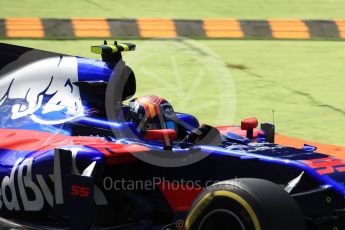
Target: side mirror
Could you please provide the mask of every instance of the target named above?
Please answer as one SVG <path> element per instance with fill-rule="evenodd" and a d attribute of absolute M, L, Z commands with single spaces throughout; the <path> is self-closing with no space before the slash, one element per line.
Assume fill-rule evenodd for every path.
<path fill-rule="evenodd" d="M 257 118 L 248 118 L 241 121 L 241 128 L 242 130 L 246 130 L 247 132 L 247 138 L 248 138 L 252 139 L 253 137 L 253 130 L 258 127 L 258 122 Z"/>
<path fill-rule="evenodd" d="M 175 140 L 176 138 L 176 131 L 172 129 L 155 129 L 153 130 L 147 130 L 145 135 L 145 139 L 152 140 L 156 140 L 163 141 L 167 138 L 171 141 Z"/>

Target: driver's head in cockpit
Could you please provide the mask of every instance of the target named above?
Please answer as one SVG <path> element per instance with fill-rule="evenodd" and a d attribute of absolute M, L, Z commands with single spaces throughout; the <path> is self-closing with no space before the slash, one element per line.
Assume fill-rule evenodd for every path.
<path fill-rule="evenodd" d="M 163 130 L 161 129 L 169 130 L 171 129 L 175 131 L 175 137 L 183 143 L 190 143 L 188 144 L 200 143 L 217 145 L 217 146 L 221 143 L 221 139 L 219 131 L 215 128 L 211 126 L 207 125 L 202 125 L 198 127 L 194 127 L 178 119 L 177 115 L 169 102 L 163 98 L 158 96 L 143 96 L 131 100 L 129 103 L 130 112 L 129 110 L 129 120 L 135 123 L 137 127 L 137 131 L 142 134 L 147 134 L 147 131 L 152 130 Z M 183 128 L 187 128 L 189 130 L 188 132 Z"/>
<path fill-rule="evenodd" d="M 173 129 L 177 131 L 176 119 L 176 115 L 173 108 L 169 102 L 163 98 L 158 96 L 143 96 L 132 99 L 129 103 L 130 111 L 130 117 L 131 121 L 137 125 L 137 130 L 145 132 L 145 131 L 153 129 Z"/>

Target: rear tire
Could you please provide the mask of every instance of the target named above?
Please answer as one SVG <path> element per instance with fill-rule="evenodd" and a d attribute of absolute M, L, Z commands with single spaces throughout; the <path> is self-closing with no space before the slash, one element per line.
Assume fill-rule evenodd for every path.
<path fill-rule="evenodd" d="M 260 179 L 245 178 L 226 181 L 215 184 L 205 189 L 194 202 L 187 216 L 185 227 L 186 230 L 255 230 L 306 230 L 305 222 L 301 211 L 294 199 L 281 187 L 271 182 Z"/>

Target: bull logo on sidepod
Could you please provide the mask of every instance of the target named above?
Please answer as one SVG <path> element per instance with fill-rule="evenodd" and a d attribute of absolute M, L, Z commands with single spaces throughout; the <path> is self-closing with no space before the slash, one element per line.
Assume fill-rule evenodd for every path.
<path fill-rule="evenodd" d="M 0 106 L 9 110 L 11 120 L 16 120 L 22 118 L 29 117 L 34 121 L 41 124 L 60 124 L 79 116 L 83 115 L 83 109 L 78 86 L 72 84 L 78 80 L 78 65 L 76 57 L 61 56 L 43 59 L 29 64 L 7 74 L 1 77 L 0 86 Z"/>

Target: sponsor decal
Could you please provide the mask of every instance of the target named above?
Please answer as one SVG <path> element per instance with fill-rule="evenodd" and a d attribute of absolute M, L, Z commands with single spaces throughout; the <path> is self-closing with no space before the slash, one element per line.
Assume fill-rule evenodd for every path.
<path fill-rule="evenodd" d="M 89 197 L 90 193 L 90 188 L 82 186 L 76 185 L 72 185 L 71 188 L 71 196 L 82 197 L 80 198 L 85 198 Z"/>
<path fill-rule="evenodd" d="M 19 158 L 12 169 L 10 175 L 5 177 L 2 181 L 1 186 L 1 194 L 2 200 L 0 200 L 0 207 L 1 209 L 5 208 L 10 211 L 15 210 L 17 211 L 20 210 L 19 200 L 20 200 L 24 211 L 38 211 L 42 209 L 44 205 L 44 201 L 42 192 L 37 185 L 33 182 L 32 177 L 32 164 L 33 158 L 30 158 L 23 160 L 23 158 Z M 16 188 L 20 189 L 19 190 L 19 197 L 16 195 L 18 194 Z M 29 200 L 28 193 L 30 189 L 30 198 Z M 42 189 L 43 193 L 49 192 Z"/>
<path fill-rule="evenodd" d="M 7 117 L 6 114 L 10 114 L 9 120 L 16 120 L 22 118 L 28 117 L 32 120 L 40 124 L 60 124 L 72 119 L 83 114 L 83 109 L 78 86 L 72 84 L 78 81 L 78 65 L 76 57 L 60 56 L 39 60 L 18 69 L 3 76 L 0 85 L 0 102 L 1 110 L 4 111 L 2 118 Z"/>
<path fill-rule="evenodd" d="M 11 171 L 10 175 L 5 176 L 0 184 L 1 185 L 0 194 L 0 210 L 6 209 L 10 211 L 39 211 L 43 209 L 46 203 L 53 208 L 53 194 L 51 190 L 48 186 L 43 176 L 39 174 L 34 175 L 32 174 L 33 158 L 26 158 L 28 159 L 19 158 L 15 163 Z M 89 188 L 73 185 L 71 185 L 71 195 L 85 198 L 89 196 L 90 192 Z M 106 205 L 108 203 L 102 191 L 95 185 L 94 190 L 94 200 L 96 205 Z M 54 176 L 52 173 L 48 178 L 54 183 Z M 36 177 L 37 183 L 32 179 Z M 63 189 L 59 187 L 58 190 Z"/>
<path fill-rule="evenodd" d="M 343 160 L 332 157 L 327 157 L 323 158 L 320 158 L 308 160 L 303 160 L 301 161 L 310 167 L 316 170 L 318 174 L 323 175 L 331 174 L 336 173 L 341 173 L 345 172 L 345 161 Z"/>

